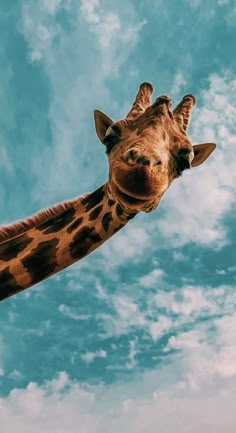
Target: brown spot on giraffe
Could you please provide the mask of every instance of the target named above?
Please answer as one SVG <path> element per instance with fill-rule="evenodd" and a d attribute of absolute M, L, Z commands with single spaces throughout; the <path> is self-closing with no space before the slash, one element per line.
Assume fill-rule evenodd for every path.
<path fill-rule="evenodd" d="M 108 204 L 111 208 L 115 203 L 115 200 L 108 199 Z"/>
<path fill-rule="evenodd" d="M 3 262 L 8 262 L 12 259 L 16 257 L 21 251 L 25 250 L 27 246 L 31 243 L 32 239 L 26 234 L 24 234 L 12 239 L 11 239 L 7 242 L 0 244 L 0 260 L 5 261 Z"/>
<path fill-rule="evenodd" d="M 66 210 L 60 214 L 47 221 L 43 223 L 38 226 L 38 230 L 42 231 L 45 234 L 55 233 L 62 230 L 65 227 L 72 221 L 75 214 L 75 209 L 71 208 Z"/>
<path fill-rule="evenodd" d="M 72 223 L 68 226 L 67 231 L 68 233 L 72 233 L 74 231 L 81 225 L 83 221 L 83 217 L 80 217 L 78 218 Z"/>
<path fill-rule="evenodd" d="M 85 226 L 75 235 L 69 247 L 71 256 L 74 259 L 79 259 L 87 255 L 92 245 L 101 242 L 102 239 L 100 235 L 96 232 L 95 228 L 91 227 L 87 227 Z"/>
<path fill-rule="evenodd" d="M 25 220 L 0 229 L 0 299 L 4 299 L 36 283 L 61 270 L 90 253 L 123 227 L 140 211 L 149 212 L 158 206 L 162 196 L 174 179 L 178 178 L 185 169 L 197 166 L 204 162 L 215 148 L 215 144 L 209 143 L 193 145 L 187 133 L 190 114 L 196 99 L 191 95 L 186 95 L 173 111 L 171 111 L 171 97 L 164 95 L 159 96 L 151 105 L 152 84 L 142 83 L 131 109 L 125 119 L 114 122 L 106 115 L 98 110 L 94 112 L 96 133 L 105 147 L 109 166 L 109 181 L 87 196 L 62 203 L 45 210 Z"/>
<path fill-rule="evenodd" d="M 116 213 L 119 218 L 123 213 L 123 210 L 120 204 L 118 203 L 116 206 Z"/>
<path fill-rule="evenodd" d="M 23 290 L 23 286 L 18 285 L 13 276 L 9 271 L 9 267 L 7 267 L 0 272 L 0 301 L 5 299 L 14 294 L 18 293 L 19 291 Z"/>
<path fill-rule="evenodd" d="M 102 186 L 90 195 L 86 197 L 86 198 L 82 200 L 82 204 L 85 205 L 85 210 L 88 211 L 95 207 L 96 206 L 103 201 L 105 194 L 104 187 Z"/>
<path fill-rule="evenodd" d="M 59 242 L 57 238 L 54 238 L 47 241 L 40 242 L 37 247 L 32 250 L 26 257 L 22 259 L 22 264 L 27 270 L 31 278 L 32 285 L 42 280 L 47 276 L 53 273 L 56 268 L 57 264 L 57 252 L 56 248 Z"/>
<path fill-rule="evenodd" d="M 90 212 L 89 216 L 89 220 L 92 221 L 96 220 L 101 212 L 102 212 L 103 208 L 103 207 L 104 206 L 100 205 L 96 207 Z"/>
<path fill-rule="evenodd" d="M 102 219 L 102 223 L 103 229 L 107 232 L 109 228 L 109 226 L 112 220 L 113 220 L 112 215 L 112 213 L 110 212 L 106 212 L 108 213 L 105 213 Z"/>

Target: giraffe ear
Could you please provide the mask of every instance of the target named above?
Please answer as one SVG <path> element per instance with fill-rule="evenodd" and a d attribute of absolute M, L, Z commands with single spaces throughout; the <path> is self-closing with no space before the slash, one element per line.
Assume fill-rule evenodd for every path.
<path fill-rule="evenodd" d="M 107 129 L 114 123 L 109 117 L 99 110 L 95 110 L 94 112 L 94 116 L 95 126 L 96 132 L 98 137 L 102 143 L 105 137 Z"/>
<path fill-rule="evenodd" d="M 194 157 L 192 161 L 190 166 L 195 167 L 203 163 L 209 156 L 214 150 L 216 148 L 216 144 L 212 143 L 204 143 L 202 144 L 193 145 Z"/>

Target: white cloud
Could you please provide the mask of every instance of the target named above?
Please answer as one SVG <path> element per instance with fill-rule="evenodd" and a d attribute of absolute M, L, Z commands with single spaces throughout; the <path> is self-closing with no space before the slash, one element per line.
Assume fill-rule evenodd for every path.
<path fill-rule="evenodd" d="M 86 20 L 89 24 L 96 24 L 100 22 L 101 18 L 99 8 L 100 4 L 99 0 L 93 0 L 85 1 L 87 0 L 82 0 L 81 3 L 81 11 L 83 14 Z"/>
<path fill-rule="evenodd" d="M 19 370 L 15 369 L 14 370 L 10 372 L 8 376 L 10 379 L 17 380 L 21 380 L 23 377 L 22 373 Z"/>
<path fill-rule="evenodd" d="M 226 16 L 226 21 L 229 26 L 235 27 L 236 13 L 236 8 L 235 5 Z"/>
<path fill-rule="evenodd" d="M 87 23 L 91 25 L 91 29 L 96 35 L 98 39 L 99 45 L 104 49 L 108 48 L 112 43 L 112 39 L 119 34 L 121 27 L 121 23 L 118 15 L 111 11 L 106 14 L 102 9 L 98 0 L 89 0 L 91 1 L 82 0 L 81 5 L 81 11 L 84 16 Z"/>
<path fill-rule="evenodd" d="M 136 314 L 138 308 L 137 304 L 136 304 L 129 299 L 130 298 L 120 296 L 116 296 L 114 302 L 116 309 L 116 311 L 120 317 L 126 319 L 132 315 L 132 314 Z"/>
<path fill-rule="evenodd" d="M 126 334 L 133 327 L 143 328 L 146 325 L 145 312 L 140 311 L 138 304 L 130 297 L 123 295 L 115 295 L 110 298 L 110 304 L 114 311 L 114 315 L 104 315 L 103 326 L 106 336 Z"/>
<path fill-rule="evenodd" d="M 182 252 L 178 251 L 174 251 L 173 254 L 173 259 L 177 261 L 185 261 L 186 259 L 186 257 Z"/>
<path fill-rule="evenodd" d="M 180 92 L 181 92 L 183 87 L 187 84 L 186 79 L 185 79 L 182 71 L 177 71 L 175 75 L 174 74 L 173 83 L 170 92 L 171 95 L 176 98 L 179 97 Z"/>
<path fill-rule="evenodd" d="M 103 359 L 107 357 L 107 352 L 101 349 L 99 351 L 93 352 L 87 352 L 80 355 L 81 358 L 84 362 L 89 363 L 93 362 L 95 358 L 103 358 Z"/>
<path fill-rule="evenodd" d="M 62 0 L 50 0 L 50 2 L 47 1 L 49 0 L 41 0 L 42 9 L 48 12 L 48 13 L 52 15 L 56 13 L 60 8 L 61 6 Z M 65 4 L 69 4 L 70 0 L 65 0 L 63 1 L 63 5 L 65 8 Z"/>
<path fill-rule="evenodd" d="M 61 373 L 56 380 L 50 382 L 46 382 L 42 388 L 35 383 L 30 383 L 25 390 L 16 389 L 12 390 L 8 399 L 0 399 L 1 415 L 1 426 L 5 433 L 12 433 L 16 430 L 28 433 L 39 432 L 43 430 L 47 433 L 54 431 L 61 433 L 66 431 L 71 432 L 78 431 L 78 425 L 81 425 L 81 432 L 91 431 L 94 426 L 94 422 L 93 415 L 89 413 L 93 404 L 93 394 L 81 389 L 78 385 L 72 385 L 72 384 L 65 373 Z M 65 392 L 66 387 L 71 387 L 69 394 Z"/>
<path fill-rule="evenodd" d="M 191 350 L 200 348 L 200 342 L 199 344 L 200 335 L 198 331 L 194 330 L 187 332 L 178 335 L 178 337 L 174 336 L 171 336 L 168 341 L 168 343 L 165 348 L 165 352 L 167 352 L 172 349 L 178 349 L 176 350 L 183 349 L 181 350 L 186 349 Z"/>
<path fill-rule="evenodd" d="M 125 261 L 132 260 L 133 263 L 142 259 L 143 254 L 145 249 L 148 249 L 151 244 L 152 240 L 145 228 L 146 227 L 140 226 L 140 220 L 133 221 L 107 243 L 103 245 L 100 251 L 102 255 L 106 260 L 109 265 L 109 267 L 116 266 Z"/>
<path fill-rule="evenodd" d="M 55 378 L 48 382 L 46 382 L 48 387 L 48 389 L 49 387 L 51 392 L 60 391 L 64 389 L 68 384 L 69 380 L 67 373 L 64 371 L 63 371 L 59 373 Z M 33 390 L 36 384 L 31 383 L 31 386 Z M 29 386 L 28 387 L 29 389 Z"/>
<path fill-rule="evenodd" d="M 141 310 L 137 302 L 131 296 L 112 294 L 108 295 L 103 288 L 102 296 L 103 301 L 107 303 L 109 310 L 112 309 L 112 313 L 100 313 L 96 315 L 96 319 L 100 321 L 100 325 L 103 330 L 100 336 L 101 338 L 128 334 L 132 328 L 136 327 L 138 329 L 144 329 L 147 327 L 148 323 L 146 319 L 146 312 Z M 121 293 L 123 290 L 121 287 Z"/>
<path fill-rule="evenodd" d="M 155 322 L 150 323 L 149 328 L 150 333 L 154 341 L 156 341 L 166 332 L 171 329 L 173 324 L 171 319 L 165 316 L 161 315 L 160 314 L 157 318 L 157 321 Z"/>
<path fill-rule="evenodd" d="M 5 147 L 1 147 L 0 150 L 0 167 L 5 169 L 8 173 L 8 174 L 12 172 L 13 167 L 8 155 L 7 150 Z"/>
<path fill-rule="evenodd" d="M 160 281 L 164 274 L 164 273 L 162 269 L 154 269 L 154 270 L 140 278 L 139 279 L 139 283 L 143 286 L 147 288 L 152 287 L 155 285 L 160 284 Z"/>
<path fill-rule="evenodd" d="M 218 275 L 225 275 L 226 273 L 227 272 L 223 269 L 216 269 L 217 276 Z"/>
<path fill-rule="evenodd" d="M 179 291 L 170 291 L 166 292 L 160 291 L 155 295 L 155 301 L 156 305 L 160 308 L 165 308 L 169 313 L 182 315 L 187 316 L 191 316 L 199 313 L 205 310 L 209 312 L 213 309 L 214 303 L 212 300 L 208 300 L 206 296 L 206 290 L 199 288 L 195 286 L 184 287 Z M 209 291 L 207 291 L 207 295 L 209 295 Z"/>
<path fill-rule="evenodd" d="M 128 290 L 129 296 L 124 294 L 125 286 L 120 287 L 120 294 L 108 294 L 104 286 L 102 289 L 102 300 L 113 313 L 105 314 L 99 314 L 95 317 L 99 320 L 102 331 L 101 338 L 120 335 L 128 335 L 134 328 L 150 335 L 155 342 L 164 334 L 169 332 L 175 335 L 176 330 L 183 326 L 187 326 L 194 327 L 197 321 L 208 316 L 210 324 L 216 315 L 233 314 L 235 309 L 236 299 L 235 287 L 231 286 L 221 286 L 217 288 L 208 286 L 202 287 L 186 285 L 173 289 L 163 279 L 162 284 L 162 289 L 156 288 L 155 292 L 146 290 L 146 287 L 141 288 L 136 284 L 130 285 Z M 145 299 L 144 306 L 141 299 Z"/>
<path fill-rule="evenodd" d="M 58 308 L 59 311 L 66 316 L 74 320 L 83 321 L 88 320 L 90 317 L 90 315 L 86 314 L 78 314 L 73 311 L 70 307 L 63 304 L 60 304 Z"/>
<path fill-rule="evenodd" d="M 48 8 L 47 2 L 41 0 L 38 5 L 34 5 L 30 2 L 23 4 L 23 31 L 26 36 L 31 35 L 30 42 L 30 57 L 32 61 L 38 61 L 42 59 L 45 53 L 50 49 L 54 39 L 60 31 L 60 29 L 54 21 L 54 14 L 56 10 L 56 5 L 54 9 Z M 41 17 L 38 20 L 37 17 Z"/>
<path fill-rule="evenodd" d="M 215 321 L 215 325 L 217 330 L 218 338 L 217 345 L 218 343 L 218 348 L 217 353 L 215 359 L 215 371 L 219 374 L 225 377 L 229 377 L 236 376 L 236 336 L 235 332 L 236 320 L 236 314 L 232 315 L 229 315 Z"/>
<path fill-rule="evenodd" d="M 135 358 L 137 354 L 137 339 L 135 340 L 130 341 L 129 345 L 130 347 L 130 351 L 128 357 L 129 360 L 126 366 L 128 369 L 132 369 L 136 364 L 136 362 Z"/>
<path fill-rule="evenodd" d="M 120 17 L 116 11 L 115 13 L 111 10 L 106 10 L 106 6 L 104 2 L 100 0 L 82 0 L 80 10 L 88 24 L 91 25 L 91 30 L 95 33 L 99 43 L 102 49 L 112 48 L 114 41 L 116 44 L 119 39 L 121 44 L 125 41 L 133 45 L 136 41 L 138 31 L 141 29 L 144 24 L 146 24 L 146 20 L 143 20 L 135 25 L 132 29 L 133 30 L 125 28 L 124 22 L 121 21 Z M 127 10 L 127 4 L 126 6 L 126 12 Z M 131 11 L 129 8 L 129 14 Z"/>
<path fill-rule="evenodd" d="M 181 350 L 183 357 L 186 370 L 186 377 L 188 381 L 191 377 L 191 384 L 194 384 L 194 389 L 199 390 L 203 386 L 207 375 L 209 381 L 214 379 L 220 383 L 221 379 L 236 377 L 236 339 L 235 332 L 236 316 L 234 312 L 233 314 L 214 320 L 210 323 L 206 324 L 202 323 L 193 330 L 186 332 L 177 334 L 177 336 L 171 336 L 165 349 L 167 352 L 171 349 Z"/>
<path fill-rule="evenodd" d="M 220 6 L 224 6 L 230 3 L 231 0 L 218 0 L 218 5 Z"/>

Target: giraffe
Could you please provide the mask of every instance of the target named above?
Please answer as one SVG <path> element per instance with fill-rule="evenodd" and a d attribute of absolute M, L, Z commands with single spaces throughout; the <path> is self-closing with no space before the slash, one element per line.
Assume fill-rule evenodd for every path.
<path fill-rule="evenodd" d="M 94 116 L 96 133 L 106 150 L 109 169 L 108 181 L 93 192 L 78 198 L 55 205 L 24 220 L 0 228 L 0 300 L 3 300 L 51 276 L 88 255 L 116 233 L 140 212 L 151 212 L 157 207 L 163 195 L 174 179 L 180 177 L 183 171 L 202 164 L 215 148 L 215 143 L 192 144 L 186 132 L 189 122 L 191 111 L 195 103 L 194 95 L 187 94 L 172 112 L 171 110 L 171 98 L 166 95 L 159 96 L 152 105 L 151 100 L 153 89 L 151 83 L 142 83 L 130 111 L 124 119 L 114 122 L 103 112 L 95 109 Z"/>

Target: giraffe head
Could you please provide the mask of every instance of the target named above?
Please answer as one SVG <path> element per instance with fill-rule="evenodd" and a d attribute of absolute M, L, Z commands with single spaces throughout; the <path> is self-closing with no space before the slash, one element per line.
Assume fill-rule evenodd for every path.
<path fill-rule="evenodd" d="M 123 207 L 131 211 L 142 211 L 149 212 L 156 208 L 162 196 L 173 180 L 179 177 L 185 169 L 197 166 L 204 162 L 215 148 L 215 143 L 208 143 L 193 145 L 186 132 L 188 125 L 191 111 L 196 99 L 191 95 L 186 95 L 173 111 L 171 111 L 171 97 L 164 95 L 158 97 L 151 106 L 150 97 L 153 90 L 151 83 L 142 83 L 132 107 L 125 119 L 114 122 L 107 116 L 99 110 L 94 111 L 95 123 L 97 135 L 106 148 L 109 164 L 109 174 L 108 191 Z"/>

